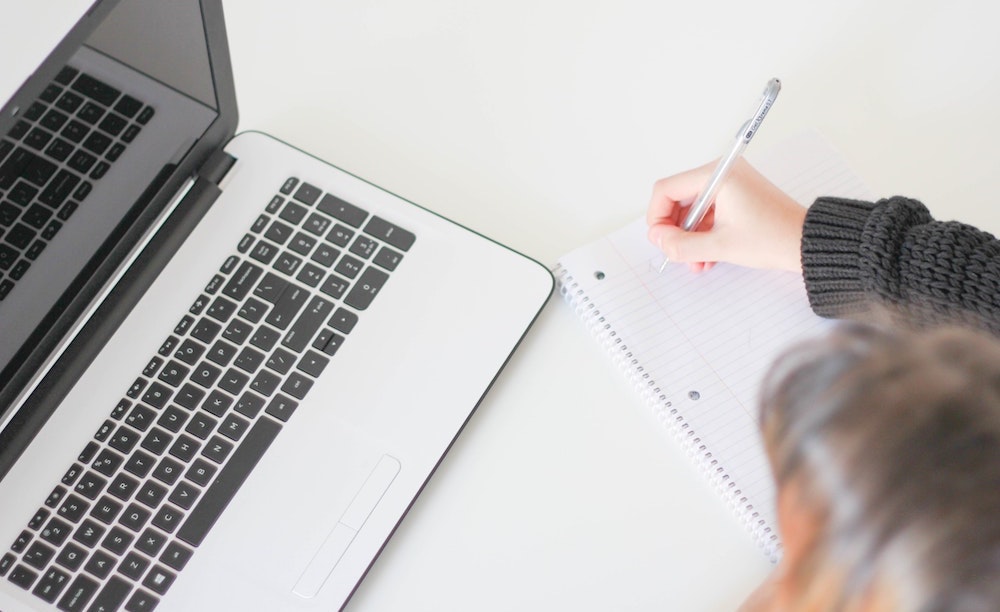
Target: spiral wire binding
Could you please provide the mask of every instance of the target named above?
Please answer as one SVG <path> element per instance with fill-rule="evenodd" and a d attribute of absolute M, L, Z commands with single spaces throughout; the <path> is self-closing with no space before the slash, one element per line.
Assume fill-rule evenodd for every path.
<path fill-rule="evenodd" d="M 662 426 L 673 434 L 692 461 L 731 509 L 736 517 L 748 530 L 772 563 L 776 563 L 781 557 L 781 544 L 777 534 L 742 493 L 725 469 L 721 467 L 686 420 L 666 397 L 653 379 L 636 358 L 572 275 L 560 263 L 553 270 L 560 293 L 565 301 L 570 305 L 611 357 L 614 364 L 622 371 Z"/>

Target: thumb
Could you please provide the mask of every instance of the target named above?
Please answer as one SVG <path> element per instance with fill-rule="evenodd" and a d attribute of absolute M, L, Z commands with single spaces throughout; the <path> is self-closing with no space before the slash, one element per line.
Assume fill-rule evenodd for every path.
<path fill-rule="evenodd" d="M 660 249 L 670 261 L 683 263 L 712 262 L 719 260 L 716 241 L 712 231 L 685 231 L 675 225 L 659 224 L 651 227 L 649 231 L 649 240 Z"/>

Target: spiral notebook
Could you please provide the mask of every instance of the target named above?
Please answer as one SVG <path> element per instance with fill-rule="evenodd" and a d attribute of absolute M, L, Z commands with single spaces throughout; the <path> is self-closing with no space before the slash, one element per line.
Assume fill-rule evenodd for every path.
<path fill-rule="evenodd" d="M 660 274 L 661 254 L 646 239 L 646 221 L 638 219 L 627 226 L 560 258 L 555 270 L 561 293 L 627 376 L 657 420 L 676 437 L 773 562 L 780 556 L 781 545 L 776 527 L 775 489 L 759 433 L 757 410 L 760 384 L 774 358 L 795 342 L 820 333 L 831 324 L 811 312 L 800 274 L 757 270 L 722 264 L 703 274 L 694 274 L 684 265 L 670 265 Z M 868 199 L 869 191 L 828 142 L 814 133 L 804 134 L 751 161 L 766 176 L 800 202 L 808 205 L 822 194 Z"/>

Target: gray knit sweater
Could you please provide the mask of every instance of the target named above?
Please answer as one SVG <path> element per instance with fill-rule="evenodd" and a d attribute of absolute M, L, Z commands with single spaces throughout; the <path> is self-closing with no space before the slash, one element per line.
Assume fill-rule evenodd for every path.
<path fill-rule="evenodd" d="M 815 312 L 824 317 L 866 317 L 881 310 L 918 324 L 951 323 L 975 324 L 1000 333 L 1000 242 L 992 235 L 962 223 L 934 221 L 926 207 L 918 201 L 898 196 L 873 202 L 821 197 L 809 208 L 804 226 L 802 245 L 802 264 L 809 300 Z"/>

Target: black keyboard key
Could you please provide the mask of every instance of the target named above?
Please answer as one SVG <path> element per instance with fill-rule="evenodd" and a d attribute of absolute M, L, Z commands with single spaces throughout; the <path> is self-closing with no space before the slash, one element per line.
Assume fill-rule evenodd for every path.
<path fill-rule="evenodd" d="M 364 221 L 368 216 L 367 212 L 331 194 L 326 194 L 320 201 L 317 207 L 320 211 L 336 218 L 353 227 L 357 228 L 361 226 Z"/>
<path fill-rule="evenodd" d="M 263 272 L 262 268 L 250 262 L 243 262 L 224 288 L 222 292 L 235 300 L 240 301 L 247 296 L 253 288 L 254 284 Z"/>
<path fill-rule="evenodd" d="M 123 142 L 127 143 L 131 143 L 141 130 L 140 126 L 133 124 L 129 126 L 121 133 L 120 138 Z"/>
<path fill-rule="evenodd" d="M 103 161 L 99 161 L 95 166 L 89 175 L 90 178 L 96 180 L 101 179 L 110 169 L 110 163 Z"/>
<path fill-rule="evenodd" d="M 278 253 L 278 248 L 266 242 L 260 241 L 252 250 L 250 253 L 250 257 L 266 265 L 270 264 L 270 263 Z"/>
<path fill-rule="evenodd" d="M 41 542 L 36 541 L 31 544 L 22 557 L 22 561 L 35 568 L 40 570 L 45 568 L 55 555 L 55 549 Z"/>
<path fill-rule="evenodd" d="M 268 306 L 264 303 L 254 298 L 249 298 L 242 305 L 238 313 L 240 317 L 252 323 L 258 323 L 266 313 Z"/>
<path fill-rule="evenodd" d="M 116 501 L 109 496 L 104 496 L 95 504 L 90 516 L 92 516 L 106 525 L 110 525 L 117 517 L 123 508 L 123 504 Z"/>
<path fill-rule="evenodd" d="M 198 458 L 191 466 L 185 474 L 185 478 L 198 485 L 203 486 L 208 486 L 216 472 L 217 468 L 206 460 Z"/>
<path fill-rule="evenodd" d="M 338 273 L 350 279 L 354 279 L 364 266 L 363 262 L 351 256 L 345 255 L 340 260 L 335 267 L 334 270 Z"/>
<path fill-rule="evenodd" d="M 128 578 L 136 581 L 140 580 L 142 576 L 151 563 L 139 554 L 132 552 L 126 557 L 118 567 L 117 571 Z"/>
<path fill-rule="evenodd" d="M 78 118 L 88 124 L 93 125 L 105 114 L 105 110 L 100 106 L 92 102 L 86 102 L 77 114 Z"/>
<path fill-rule="evenodd" d="M 98 455 L 91 465 L 93 469 L 102 474 L 109 477 L 113 476 L 124 460 L 120 455 L 108 449 L 104 449 Z"/>
<path fill-rule="evenodd" d="M 125 422 L 140 431 L 144 431 L 152 424 L 156 417 L 156 411 L 140 404 L 133 408 L 125 419 Z M 153 389 L 157 387 L 163 389 L 162 385 L 158 385 L 158 383 L 154 383 L 150 390 L 143 398 L 144 401 L 149 401 L 150 393 L 154 393 Z"/>
<path fill-rule="evenodd" d="M 128 501 L 139 487 L 140 482 L 134 478 L 125 474 L 119 474 L 114 480 L 107 491 L 112 495 L 123 501 Z"/>
<path fill-rule="evenodd" d="M 119 609 L 133 588 L 130 583 L 117 576 L 112 576 L 104 586 L 93 602 L 90 609 L 96 612 L 110 612 Z"/>
<path fill-rule="evenodd" d="M 204 445 L 201 455 L 218 464 L 222 464 L 229 455 L 233 448 L 233 444 L 220 436 L 215 435 Z"/>
<path fill-rule="evenodd" d="M 19 565 L 10 573 L 9 580 L 16 585 L 26 590 L 30 588 L 34 581 L 38 578 L 38 574 L 34 571 L 22 565 Z"/>
<path fill-rule="evenodd" d="M 114 110 L 129 118 L 133 118 L 142 108 L 142 102 L 126 94 L 119 99 L 114 108 Z"/>
<path fill-rule="evenodd" d="M 16 561 L 16 557 L 10 553 L 5 553 L 0 559 L 0 577 L 5 576 L 10 569 Z"/>
<path fill-rule="evenodd" d="M 199 412 L 194 414 L 185 429 L 186 432 L 202 440 L 207 439 L 214 429 L 217 424 L 217 420 L 206 414 Z"/>
<path fill-rule="evenodd" d="M 161 455 L 169 446 L 173 439 L 173 435 L 155 426 L 145 437 L 142 442 L 141 447 L 156 455 Z"/>
<path fill-rule="evenodd" d="M 96 522 L 91 519 L 86 519 L 76 530 L 73 535 L 73 540 L 88 548 L 94 548 L 104 535 L 106 529 Z"/>
<path fill-rule="evenodd" d="M 69 85 L 80 71 L 70 66 L 65 66 L 60 71 L 55 78 L 56 82 L 63 85 Z"/>
<path fill-rule="evenodd" d="M 308 213 L 308 209 L 294 202 L 289 202 L 282 210 L 279 216 L 282 219 L 293 225 L 297 225 L 305 218 Z"/>
<path fill-rule="evenodd" d="M 52 137 L 52 134 L 46 131 L 36 127 L 29 132 L 27 136 L 23 139 L 24 144 L 38 151 L 42 151 L 50 141 Z"/>
<path fill-rule="evenodd" d="M 191 334 L 193 337 L 207 344 L 211 343 L 222 329 L 220 324 L 203 317 L 193 328 Z"/>
<path fill-rule="evenodd" d="M 12 186 L 15 181 L 19 176 L 39 187 L 43 187 L 56 171 L 57 167 L 54 163 L 36 155 L 23 148 L 19 147 L 11 154 L 0 168 L 0 189 L 7 189 Z"/>
<path fill-rule="evenodd" d="M 92 184 L 87 181 L 82 181 L 79 185 L 75 191 L 72 196 L 74 199 L 82 201 L 84 199 L 88 196 L 92 189 Z"/>
<path fill-rule="evenodd" d="M 192 555 L 193 551 L 175 542 L 171 542 L 166 548 L 160 558 L 160 561 L 174 570 L 181 571 L 184 567 Z"/>
<path fill-rule="evenodd" d="M 261 370 L 256 376 L 250 384 L 250 388 L 254 391 L 266 397 L 271 395 L 277 388 L 281 381 L 281 378 L 266 370 Z"/>
<path fill-rule="evenodd" d="M 104 118 L 99 125 L 99 129 L 113 136 L 116 136 L 124 129 L 128 122 L 122 117 L 113 113 L 109 113 Z"/>
<path fill-rule="evenodd" d="M 105 152 L 112 143 L 112 139 L 103 133 L 97 132 L 92 132 L 85 140 L 81 146 L 99 156 Z"/>
<path fill-rule="evenodd" d="M 6 136 L 14 140 L 19 140 L 25 136 L 30 130 L 31 124 L 22 120 L 17 122 L 13 128 L 12 127 Z"/>
<path fill-rule="evenodd" d="M 89 560 L 84 567 L 85 571 L 98 578 L 103 579 L 107 577 L 113 569 L 116 561 L 112 556 L 101 550 L 97 550 L 91 555 Z"/>
<path fill-rule="evenodd" d="M 46 109 L 45 105 L 39 102 L 33 102 L 23 114 L 24 118 L 30 121 L 37 121 L 44 113 Z"/>
<path fill-rule="evenodd" d="M 145 478 L 156 463 L 156 458 L 140 450 L 132 454 L 124 466 L 124 470 L 140 478 Z M 132 485 L 133 490 L 138 485 Z"/>
<path fill-rule="evenodd" d="M 349 306 L 358 310 L 365 310 L 371 303 L 382 288 L 388 278 L 388 274 L 376 268 L 370 267 L 365 269 L 363 273 L 345 299 L 345 303 Z"/>
<path fill-rule="evenodd" d="M 299 181 L 296 177 L 289 177 L 283 184 L 280 189 L 280 192 L 285 195 L 290 195 L 297 185 Z"/>
<path fill-rule="evenodd" d="M 156 423 L 160 426 L 172 432 L 178 432 L 184 425 L 187 419 L 187 414 L 183 411 L 175 406 L 169 406 L 162 414 Z"/>
<path fill-rule="evenodd" d="M 414 234 L 391 223 L 377 216 L 373 216 L 364 229 L 364 232 L 389 244 L 403 251 L 408 251 L 415 241 L 415 236 Z"/>
<path fill-rule="evenodd" d="M 28 546 L 32 540 L 32 532 L 23 529 L 22 531 L 11 546 L 11 551 L 18 553 L 23 552 Z"/>
<path fill-rule="evenodd" d="M 109 442 L 109 446 L 127 455 L 140 440 L 141 434 L 129 427 L 121 426 Z"/>
<path fill-rule="evenodd" d="M 36 530 L 44 524 L 45 520 L 49 518 L 50 512 L 44 508 L 40 508 L 33 516 L 31 520 L 29 521 L 28 526 L 29 529 Z"/>
<path fill-rule="evenodd" d="M 76 571 L 86 559 L 88 555 L 88 551 L 70 541 L 62 550 L 56 559 L 56 563 L 63 567 L 72 571 Z"/>
<path fill-rule="evenodd" d="M 56 546 L 61 546 L 73 531 L 72 525 L 56 517 L 52 517 L 39 534 L 42 539 Z"/>
<path fill-rule="evenodd" d="M 367 236 L 359 235 L 352 244 L 349 249 L 350 252 L 364 259 L 369 259 L 378 246 L 378 243 L 374 240 Z"/>
<path fill-rule="evenodd" d="M 71 87 L 74 90 L 96 100 L 105 106 L 110 106 L 119 96 L 121 92 L 117 89 L 98 80 L 86 74 L 80 74 L 78 78 L 74 81 Z"/>
<path fill-rule="evenodd" d="M 302 261 L 301 258 L 288 252 L 282 252 L 274 264 L 274 268 L 280 272 L 290 276 L 293 275 Z"/>
<path fill-rule="evenodd" d="M 84 124 L 74 119 L 69 121 L 69 122 L 62 131 L 61 134 L 67 140 L 77 144 L 81 142 L 85 136 L 89 133 L 89 128 Z"/>
<path fill-rule="evenodd" d="M 280 332 L 264 325 L 261 325 L 250 339 L 250 344 L 265 351 L 271 350 L 280 338 Z"/>
<path fill-rule="evenodd" d="M 135 591 L 125 606 L 125 612 L 148 612 L 154 610 L 159 603 L 159 599 L 154 595 L 140 589 Z"/>
<path fill-rule="evenodd" d="M 306 285 L 315 288 L 322 281 L 325 276 L 325 271 L 321 268 L 310 263 L 308 263 L 303 266 L 296 279 Z"/>
<path fill-rule="evenodd" d="M 149 106 L 146 106 L 139 114 L 136 118 L 137 122 L 142 125 L 146 125 L 150 119 L 154 116 L 156 110 Z"/>
<path fill-rule="evenodd" d="M 173 533 L 184 518 L 184 514 L 175 508 L 169 505 L 163 505 L 153 518 L 152 523 L 153 525 L 167 533 Z"/>
<path fill-rule="evenodd" d="M 263 236 L 279 245 L 283 245 L 291 236 L 294 232 L 293 228 L 279 221 L 273 221 Z"/>
<path fill-rule="evenodd" d="M 174 573 L 160 566 L 155 566 L 149 573 L 143 582 L 143 586 L 163 596 L 173 583 L 176 577 Z"/>
<path fill-rule="evenodd" d="M 265 400 L 256 394 L 249 392 L 245 392 L 236 403 L 235 407 L 235 411 L 252 419 L 256 417 L 264 406 Z"/>
<path fill-rule="evenodd" d="M 321 190 L 314 186 L 308 183 L 302 183 L 302 184 L 295 193 L 293 197 L 298 200 L 309 205 L 313 205 L 319 197 Z M 285 188 L 289 183 L 286 181 L 285 186 L 284 185 L 281 192 L 285 193 Z M 294 179 L 289 179 L 289 181 L 296 180 Z"/>
<path fill-rule="evenodd" d="M 67 492 L 65 488 L 60 486 L 56 486 L 46 499 L 44 503 L 47 507 L 54 508 L 58 507 Z"/>
<path fill-rule="evenodd" d="M 284 422 L 286 422 L 298 407 L 298 403 L 294 400 L 280 393 L 279 393 L 270 402 L 265 412 L 270 415 Z"/>
<path fill-rule="evenodd" d="M 219 391 L 213 391 L 202 405 L 201 408 L 207 412 L 216 416 L 220 416 L 226 412 L 233 402 L 232 398 Z M 208 418 L 200 413 L 192 417 L 192 425 L 195 419 L 202 418 Z M 213 421 L 206 433 L 210 433 L 211 427 L 215 427 Z M 234 352 L 237 349 L 233 348 Z"/>
<path fill-rule="evenodd" d="M 330 231 L 326 237 L 326 240 L 339 247 L 346 247 L 354 235 L 354 231 L 341 224 L 336 224 Z"/>
<path fill-rule="evenodd" d="M 302 232 L 298 232 L 289 243 L 288 248 L 292 251 L 301 255 L 308 255 L 318 240 L 307 235 Z"/>
<path fill-rule="evenodd" d="M 151 558 L 155 558 L 167 541 L 167 537 L 155 529 L 147 528 L 138 539 L 136 542 L 136 549 Z"/>
<path fill-rule="evenodd" d="M 393 250 L 383 246 L 376 255 L 373 261 L 373 263 L 389 271 L 395 270 L 398 266 L 402 258 L 402 255 Z"/>
<path fill-rule="evenodd" d="M 120 524 L 137 533 L 141 531 L 145 526 L 151 515 L 150 511 L 136 503 L 132 503 L 126 509 L 119 520 Z"/>
<path fill-rule="evenodd" d="M 55 109 L 50 109 L 39 122 L 41 126 L 54 132 L 58 132 L 65 124 L 68 119 L 67 115 Z"/>
<path fill-rule="evenodd" d="M 118 143 L 114 143 L 108 150 L 105 154 L 105 159 L 111 162 L 117 161 L 117 160 L 125 150 L 125 145 Z"/>
<path fill-rule="evenodd" d="M 73 523 L 79 522 L 82 517 L 90 510 L 90 504 L 80 497 L 76 495 L 69 495 L 60 507 L 58 513 L 61 517 Z"/>
<path fill-rule="evenodd" d="M 79 574 L 59 601 L 59 609 L 68 612 L 75 612 L 86 609 L 87 604 L 93 597 L 97 590 L 101 585 L 87 577 L 85 574 Z"/>
<path fill-rule="evenodd" d="M 6 245 L 0 244 L 0 270 L 5 270 L 11 267 L 17 260 L 19 256 L 19 251 Z"/>
<path fill-rule="evenodd" d="M 358 316 L 354 313 L 344 308 L 338 308 L 334 313 L 329 322 L 332 327 L 338 331 L 347 334 L 352 331 L 358 320 Z"/>
<path fill-rule="evenodd" d="M 69 167 L 80 173 L 87 173 L 96 162 L 97 158 L 94 156 L 81 149 L 76 151 L 70 159 L 68 163 Z"/>
<path fill-rule="evenodd" d="M 153 477 L 166 485 L 173 486 L 184 470 L 184 466 L 169 457 L 164 457 L 157 465 L 155 470 L 153 470 Z"/>
<path fill-rule="evenodd" d="M 233 453 L 232 457 L 219 473 L 213 484 L 205 492 L 201 500 L 190 514 L 177 533 L 179 539 L 193 546 L 199 546 L 209 531 L 255 466 L 259 461 L 281 429 L 281 425 L 265 417 L 256 422 Z"/>
<path fill-rule="evenodd" d="M 273 352 L 266 364 L 269 369 L 271 369 L 280 374 L 286 374 L 291 368 L 295 360 L 295 355 L 281 348 L 279 348 Z"/>
<path fill-rule="evenodd" d="M 157 508 L 162 500 L 166 497 L 167 493 L 166 487 L 154 481 L 146 481 L 140 488 L 136 495 L 136 500 L 153 509 Z"/>
<path fill-rule="evenodd" d="M 287 329 L 298 312 L 305 304 L 309 296 L 306 290 L 294 285 L 288 285 L 282 293 L 271 312 L 266 318 L 267 323 L 282 330 Z"/>
<path fill-rule="evenodd" d="M 220 322 L 224 323 L 229 320 L 238 308 L 237 304 L 222 296 L 218 296 L 213 300 L 206 313 L 209 316 Z"/>
<path fill-rule="evenodd" d="M 91 500 L 95 500 L 107 484 L 108 480 L 92 472 L 88 472 L 81 477 L 79 483 L 73 488 L 76 492 Z"/>
<path fill-rule="evenodd" d="M 315 382 L 297 371 L 290 374 L 288 378 L 282 386 L 280 390 L 297 399 L 303 399 Z"/>
<path fill-rule="evenodd" d="M 304 229 L 317 236 L 321 236 L 326 233 L 332 223 L 328 217 L 314 213 L 312 213 L 306 221 L 303 226 Z"/>
<path fill-rule="evenodd" d="M 65 91 L 56 102 L 56 106 L 60 109 L 70 114 L 75 113 L 78 108 L 82 105 L 85 99 L 76 94 L 69 91 Z"/>
<path fill-rule="evenodd" d="M 301 352 L 309 345 L 319 328 L 333 312 L 333 303 L 318 296 L 312 298 L 309 304 L 291 327 L 281 343 L 295 352 Z"/>
<path fill-rule="evenodd" d="M 114 526 L 109 532 L 102 542 L 101 546 L 116 555 L 123 555 L 135 538 L 119 526 Z"/>
<path fill-rule="evenodd" d="M 70 575 L 56 568 L 51 568 L 45 572 L 32 593 L 48 603 L 54 603 L 62 591 L 69 583 L 70 579 Z"/>
<path fill-rule="evenodd" d="M 230 344 L 221 340 L 216 342 L 208 352 L 207 357 L 209 360 L 221 366 L 227 366 L 236 354 L 238 349 Z"/>
<path fill-rule="evenodd" d="M 219 428 L 219 433 L 233 441 L 238 441 L 249 428 L 250 422 L 246 419 L 234 414 L 229 414 L 222 423 Z"/>
<path fill-rule="evenodd" d="M 314 351 L 308 351 L 300 360 L 297 365 L 297 369 L 313 377 L 318 377 L 329 363 L 329 358 Z"/>

